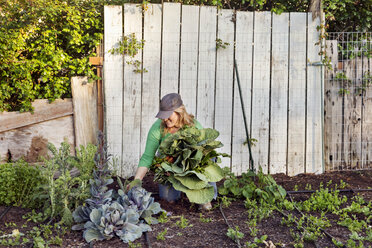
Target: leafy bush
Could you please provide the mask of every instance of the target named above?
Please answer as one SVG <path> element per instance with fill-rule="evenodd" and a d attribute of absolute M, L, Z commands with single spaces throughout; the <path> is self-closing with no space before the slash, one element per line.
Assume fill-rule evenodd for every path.
<path fill-rule="evenodd" d="M 155 172 L 154 180 L 164 184 L 170 184 L 177 190 L 185 192 L 190 202 L 201 204 L 212 201 L 214 194 L 214 188 L 207 182 L 219 182 L 224 176 L 224 172 L 214 160 L 221 161 L 220 156 L 229 156 L 226 154 L 218 153 L 214 150 L 224 145 L 220 142 L 215 140 L 219 135 L 218 131 L 208 128 L 199 130 L 195 127 L 186 127 L 171 135 L 164 139 L 159 148 L 160 158 L 155 160 L 155 164 L 152 168 Z"/>
<path fill-rule="evenodd" d="M 4 164 L 0 165 L 0 205 L 10 205 L 26 207 L 32 208 L 39 207 L 42 201 L 37 201 L 33 200 L 33 195 L 36 191 L 39 185 L 46 181 L 45 180 L 41 173 L 40 167 L 35 166 L 31 166 L 23 161 L 17 161 L 19 162 Z"/>
<path fill-rule="evenodd" d="M 93 68 L 88 61 L 90 55 L 94 55 L 93 50 L 97 45 L 102 37 L 103 29 L 103 22 L 102 18 L 103 2 L 96 0 L 83 1 L 79 0 L 57 0 L 52 2 L 45 0 L 24 1 L 18 0 L 2 0 L 0 11 L 0 58 L 2 62 L 0 66 L 0 111 L 18 110 L 27 111 L 31 109 L 31 103 L 34 99 L 45 98 L 52 101 L 57 98 L 71 97 L 70 80 L 71 76 L 84 75 L 94 78 Z"/>

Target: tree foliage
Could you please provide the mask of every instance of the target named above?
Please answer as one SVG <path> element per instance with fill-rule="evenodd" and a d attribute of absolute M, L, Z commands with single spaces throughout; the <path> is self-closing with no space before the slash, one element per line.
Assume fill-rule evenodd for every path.
<path fill-rule="evenodd" d="M 102 14 L 102 5 L 98 1 L 58 0 L 52 2 L 45 0 L 1 0 L 0 19 L 0 111 L 9 110 L 15 110 L 26 111 L 31 109 L 31 103 L 34 99 L 46 98 L 52 101 L 57 98 L 70 97 L 70 77 L 78 75 L 94 76 L 93 69 L 89 64 L 89 57 L 102 37 L 103 27 Z"/>

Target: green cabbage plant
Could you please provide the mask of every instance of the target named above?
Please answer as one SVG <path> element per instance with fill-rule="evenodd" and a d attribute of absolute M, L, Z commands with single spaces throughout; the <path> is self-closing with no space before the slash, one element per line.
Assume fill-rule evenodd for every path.
<path fill-rule="evenodd" d="M 108 200 L 105 204 L 93 209 L 86 207 L 79 207 L 73 214 L 75 221 L 79 223 L 73 227 L 73 230 L 84 230 L 83 237 L 89 243 L 95 240 L 103 240 L 110 239 L 116 235 L 125 243 L 131 242 L 141 237 L 143 232 L 151 231 L 149 224 L 156 224 L 157 222 L 153 215 L 158 213 L 162 210 L 159 203 L 155 202 L 151 194 L 141 187 L 134 187 L 126 194 L 120 189 L 118 193 L 118 198 L 114 201 Z M 87 220 L 85 217 L 89 210 L 90 210 L 89 217 Z"/>
<path fill-rule="evenodd" d="M 224 172 L 217 163 L 221 162 L 221 156 L 230 156 L 224 153 L 218 153 L 215 149 L 222 147 L 223 144 L 215 139 L 220 135 L 218 131 L 210 128 L 202 129 L 198 129 L 195 127 L 186 127 L 174 134 L 169 135 L 161 144 L 159 148 L 160 156 L 155 159 L 153 169 L 155 172 L 155 176 L 154 180 L 164 184 L 168 184 L 173 186 L 177 190 L 185 192 L 190 202 L 201 204 L 212 201 L 214 194 L 214 189 L 208 182 L 217 182 L 224 178 Z"/>
<path fill-rule="evenodd" d="M 99 138 L 99 146 L 95 158 L 96 168 L 93 173 L 93 179 L 90 180 L 90 189 L 91 197 L 85 200 L 85 205 L 77 207 L 73 213 L 74 222 L 78 223 L 71 228 L 74 230 L 84 230 L 83 237 L 89 243 L 96 240 L 101 240 L 110 239 L 116 235 L 125 243 L 131 242 L 142 236 L 143 232 L 151 231 L 149 224 L 157 224 L 156 220 L 152 215 L 157 214 L 161 211 L 160 204 L 156 202 L 149 192 L 139 186 L 131 188 L 126 195 L 123 190 L 119 189 L 117 193 L 107 187 L 114 181 L 110 176 L 111 172 L 108 165 L 109 161 L 109 156 L 107 156 L 107 148 L 102 135 Z"/>

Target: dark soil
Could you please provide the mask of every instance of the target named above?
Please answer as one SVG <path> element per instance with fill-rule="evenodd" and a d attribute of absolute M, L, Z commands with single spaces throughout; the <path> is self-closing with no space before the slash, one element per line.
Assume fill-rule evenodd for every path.
<path fill-rule="evenodd" d="M 184 194 L 179 202 L 171 203 L 159 199 L 157 184 L 152 181 L 153 175 L 147 175 L 143 183 L 143 187 L 153 193 L 154 199 L 160 203 L 162 208 L 171 214 L 170 219 L 167 223 L 162 224 L 152 225 L 153 231 L 148 233 L 147 235 L 152 247 L 211 247 L 215 248 L 230 247 L 238 247 L 226 234 L 228 227 L 225 222 L 219 208 L 215 207 L 212 211 L 200 211 L 198 207 L 189 203 Z M 330 172 L 319 175 L 309 174 L 301 174 L 294 177 L 290 177 L 283 174 L 279 174 L 273 175 L 277 183 L 281 185 L 288 191 L 309 189 L 310 185 L 312 190 L 318 189 L 321 183 L 325 186 L 332 179 L 331 188 L 336 184 L 340 185 L 341 180 L 347 184 L 347 189 L 367 189 L 372 187 L 372 171 L 343 171 L 341 172 Z M 263 220 L 257 224 L 258 231 L 257 236 L 268 235 L 267 241 L 270 241 L 278 247 L 293 247 L 293 240 L 288 227 L 281 224 L 282 216 L 279 212 L 273 212 L 269 218 Z M 234 201 L 229 207 L 222 210 L 231 226 L 239 226 L 240 231 L 244 233 L 244 237 L 241 243 L 244 248 L 245 241 L 252 241 L 253 239 L 250 235 L 249 227 L 247 223 L 248 217 L 243 200 Z M 22 217 L 29 210 L 13 207 L 0 221 L 0 230 L 10 233 L 15 227 L 7 225 L 9 223 L 15 223 L 19 229 L 26 222 Z M 337 225 L 337 216 L 332 216 L 332 214 L 327 214 L 327 218 L 335 225 L 325 230 L 341 241 L 346 242 L 350 233 L 347 228 Z M 70 231 L 63 238 L 63 247 L 90 247 L 85 242 L 82 236 L 82 232 Z M 95 243 L 92 247 L 130 247 L 117 238 Z M 305 247 L 335 247 L 329 238 L 325 236 L 320 238 L 314 243 L 305 243 Z M 372 200 L 372 191 L 365 192 L 343 192 L 349 199 L 354 195 L 359 194 L 369 201 Z M 183 215 L 189 222 L 190 226 L 182 229 L 175 224 Z M 144 234 L 142 238 L 133 243 L 140 247 L 148 247 Z M 306 200 L 310 194 L 293 194 L 294 200 Z M 165 240 L 157 240 L 157 235 L 165 229 L 168 229 L 165 235 Z M 205 223 L 200 220 L 200 214 L 205 218 L 210 218 L 211 222 Z M 371 247 L 372 243 L 364 242 L 365 247 Z M 6 207 L 0 207 L 0 215 Z M 117 183 L 113 187 L 118 188 Z M 212 203 L 217 206 L 216 202 Z"/>

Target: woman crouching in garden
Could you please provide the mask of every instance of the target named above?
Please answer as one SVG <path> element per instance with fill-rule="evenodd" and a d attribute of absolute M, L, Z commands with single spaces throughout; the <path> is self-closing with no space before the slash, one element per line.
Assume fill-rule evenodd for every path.
<path fill-rule="evenodd" d="M 140 160 L 134 179 L 131 184 L 130 187 L 140 183 L 150 168 L 152 164 L 159 147 L 166 138 L 172 134 L 176 133 L 181 129 L 185 127 L 196 127 L 198 130 L 203 128 L 199 122 L 195 119 L 193 115 L 189 114 L 186 110 L 180 95 L 176 93 L 171 93 L 164 96 L 161 100 L 160 105 L 160 109 L 156 116 L 157 120 L 153 124 L 148 133 L 145 150 Z M 199 206 L 206 211 L 212 208 L 211 202 L 208 202 Z M 214 189 L 214 200 L 217 196 L 217 188 L 215 183 L 211 183 Z M 172 159 L 170 163 L 174 162 Z"/>

